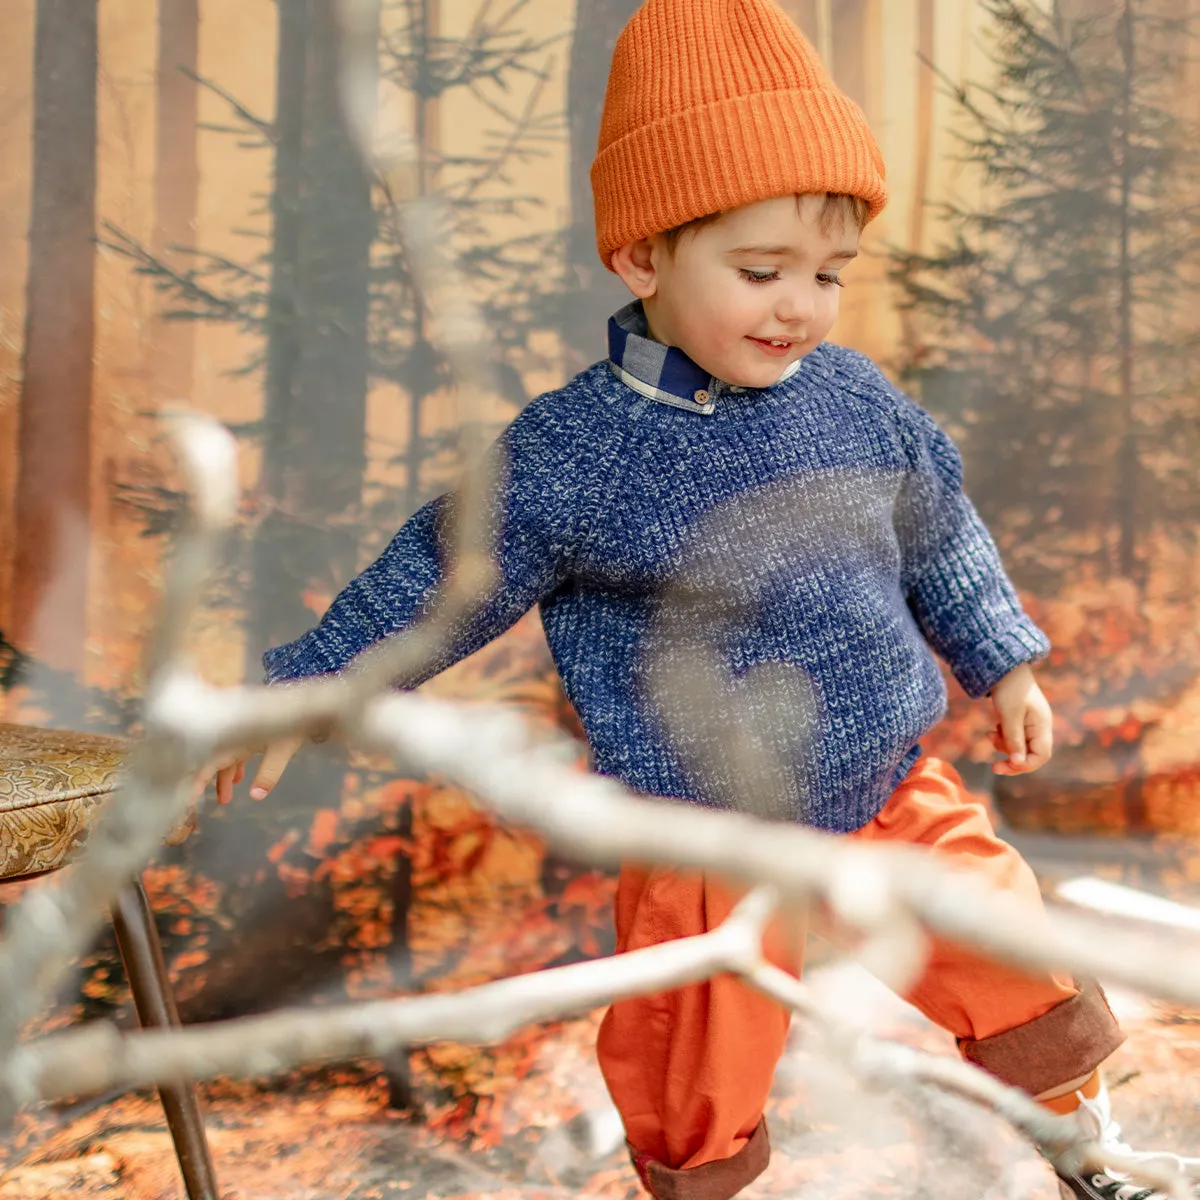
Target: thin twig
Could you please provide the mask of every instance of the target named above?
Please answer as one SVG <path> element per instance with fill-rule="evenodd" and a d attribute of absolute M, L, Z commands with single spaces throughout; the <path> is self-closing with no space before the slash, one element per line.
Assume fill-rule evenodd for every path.
<path fill-rule="evenodd" d="M 991 1109 L 1034 1145 L 1056 1168 L 1068 1173 L 1109 1167 L 1126 1173 L 1140 1183 L 1159 1189 L 1174 1200 L 1190 1200 L 1192 1193 L 1187 1179 L 1178 1171 L 1123 1156 L 1085 1137 L 1078 1122 L 1055 1114 L 1021 1090 L 1005 1084 L 983 1070 L 964 1061 L 933 1055 L 899 1043 L 874 1038 L 844 1023 L 815 1005 L 809 992 L 797 979 L 761 959 L 742 975 L 746 982 L 805 1018 L 818 1039 L 820 1049 L 833 1055 L 855 1078 L 879 1086 L 901 1089 L 922 1085 L 949 1092 Z"/>

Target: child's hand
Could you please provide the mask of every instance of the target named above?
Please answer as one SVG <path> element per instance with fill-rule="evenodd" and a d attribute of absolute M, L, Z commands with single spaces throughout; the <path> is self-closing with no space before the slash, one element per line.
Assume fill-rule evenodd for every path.
<path fill-rule="evenodd" d="M 291 758 L 304 743 L 304 737 L 288 737 L 269 744 L 262 750 L 263 758 L 249 788 L 253 799 L 262 799 L 274 788 Z M 234 785 L 241 782 L 245 775 L 246 762 L 257 750 L 239 752 L 211 763 L 197 776 L 194 799 L 198 799 L 215 773 L 218 803 L 223 805 L 230 802 Z"/>
<path fill-rule="evenodd" d="M 991 736 L 992 743 L 997 750 L 1008 755 L 1008 760 L 994 763 L 993 773 L 1008 776 L 1031 772 L 1045 764 L 1051 758 L 1053 746 L 1052 717 L 1050 707 L 1028 664 L 1022 664 L 1005 676 L 995 685 L 990 694 L 997 717 L 997 725 Z"/>

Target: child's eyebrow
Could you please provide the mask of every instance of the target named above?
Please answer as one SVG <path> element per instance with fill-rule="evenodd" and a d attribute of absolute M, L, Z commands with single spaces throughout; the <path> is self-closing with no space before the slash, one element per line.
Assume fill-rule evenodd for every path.
<path fill-rule="evenodd" d="M 762 245 L 738 247 L 728 251 L 732 255 L 742 255 L 764 257 L 799 257 L 793 247 L 787 246 L 779 246 Z M 847 248 L 835 252 L 829 255 L 827 259 L 844 259 L 849 260 L 857 257 L 858 251 L 852 248 Z"/>

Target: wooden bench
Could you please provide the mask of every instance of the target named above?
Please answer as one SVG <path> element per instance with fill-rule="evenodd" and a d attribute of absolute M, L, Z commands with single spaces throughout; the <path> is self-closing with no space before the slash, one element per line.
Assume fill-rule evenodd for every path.
<path fill-rule="evenodd" d="M 0 882 L 47 874 L 66 865 L 80 848 L 118 782 L 127 745 L 118 738 L 0 723 Z M 140 1024 L 145 1027 L 178 1026 L 180 1022 L 153 916 L 139 877 L 120 893 L 111 909 L 113 925 Z M 220 1200 L 196 1086 L 191 1082 L 159 1085 L 158 1090 L 180 1166 L 188 1200 Z"/>

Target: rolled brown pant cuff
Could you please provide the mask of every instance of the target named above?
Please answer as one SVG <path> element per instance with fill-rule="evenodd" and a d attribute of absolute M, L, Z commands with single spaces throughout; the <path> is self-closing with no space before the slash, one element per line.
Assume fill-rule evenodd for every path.
<path fill-rule="evenodd" d="M 1072 1080 L 1090 1075 L 1125 1039 L 1099 985 L 1086 981 L 1077 995 L 1057 1005 L 1041 1016 L 1014 1028 L 981 1040 L 961 1039 L 958 1046 L 965 1059 L 980 1066 L 1004 1082 L 1018 1087 L 1035 1096 Z"/>
<path fill-rule="evenodd" d="M 629 1146 L 632 1161 L 643 1185 L 655 1200 L 730 1200 L 765 1170 L 770 1158 L 770 1148 L 765 1119 L 760 1119 L 759 1124 L 745 1145 L 733 1156 L 691 1168 L 672 1169 Z"/>

